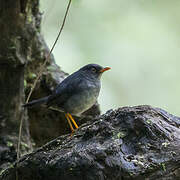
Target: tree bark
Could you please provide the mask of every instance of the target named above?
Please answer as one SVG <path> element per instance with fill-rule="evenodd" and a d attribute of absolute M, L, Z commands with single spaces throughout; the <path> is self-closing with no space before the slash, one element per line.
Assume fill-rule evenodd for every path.
<path fill-rule="evenodd" d="M 68 135 L 57 138 L 36 151 L 22 158 L 19 162 L 18 173 L 20 179 L 25 180 L 60 180 L 58 179 L 67 180 L 129 180 L 152 180 L 156 179 L 161 180 L 173 180 L 180 179 L 180 118 L 172 115 L 161 109 L 148 106 L 137 106 L 135 107 L 126 107 L 120 108 L 114 111 L 109 111 L 105 114 L 83 125 L 77 130 L 73 136 Z M 15 180 L 16 168 L 11 167 L 1 177 L 2 180 Z"/>
<path fill-rule="evenodd" d="M 22 136 L 21 153 L 26 153 L 29 149 L 28 142 L 29 144 L 30 140 L 27 117 L 23 110 L 22 110 L 21 106 L 24 101 L 24 72 L 26 60 L 28 53 L 28 42 L 27 35 L 25 31 L 27 27 L 25 25 L 26 19 L 22 11 L 21 2 L 19 1 L 8 0 L 6 1 L 1 0 L 0 3 L 0 60 L 0 148 L 0 170 L 5 166 L 16 159 L 16 150 L 18 138 L 18 132 L 20 120 L 25 119 L 23 127 Z"/>

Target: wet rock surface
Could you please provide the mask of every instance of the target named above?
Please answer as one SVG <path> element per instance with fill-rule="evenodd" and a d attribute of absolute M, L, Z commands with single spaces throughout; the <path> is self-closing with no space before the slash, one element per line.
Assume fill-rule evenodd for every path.
<path fill-rule="evenodd" d="M 16 169 L 18 172 L 19 180 L 92 180 L 103 180 L 146 179 L 180 179 L 180 118 L 172 115 L 161 109 L 148 106 L 137 106 L 135 107 L 125 107 L 109 111 L 105 114 L 84 124 L 72 135 L 67 135 L 61 136 L 45 145 L 32 153 L 21 158 L 19 163 L 18 168 L 12 167 L 5 171 L 0 177 L 3 180 L 15 180 Z"/>

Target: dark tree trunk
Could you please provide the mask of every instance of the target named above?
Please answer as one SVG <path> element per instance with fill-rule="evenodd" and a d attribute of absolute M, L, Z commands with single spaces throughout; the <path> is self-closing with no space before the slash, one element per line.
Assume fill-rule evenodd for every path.
<path fill-rule="evenodd" d="M 36 151 L 20 159 L 18 171 L 20 180 L 73 180 L 156 180 L 176 180 L 180 179 L 180 118 L 169 114 L 165 111 L 157 108 L 153 108 L 149 106 L 138 106 L 136 107 L 128 107 L 120 108 L 114 111 L 110 111 L 103 115 L 81 126 L 73 136 L 68 135 L 59 137 Z M 1 176 L 2 180 L 15 180 L 16 168 L 10 168 Z"/>
<path fill-rule="evenodd" d="M 25 120 L 23 125 L 22 140 L 21 153 L 26 153 L 29 149 L 28 145 L 30 141 L 27 119 L 26 115 L 21 107 L 21 106 L 24 101 L 24 73 L 26 58 L 28 55 L 28 40 L 26 32 L 26 18 L 22 11 L 21 2 L 15 0 L 11 0 L 3 1 L 5 0 L 0 0 L 0 57 L 0 170 L 11 162 L 16 159 L 16 149 L 17 145 L 19 124 L 21 119 Z"/>
<path fill-rule="evenodd" d="M 64 117 L 64 114 L 50 110 L 41 107 L 33 109 L 29 109 L 28 112 L 22 108 L 22 105 L 25 101 L 25 96 L 27 96 L 40 69 L 40 67 L 43 63 L 49 51 L 40 32 L 41 14 L 39 11 L 39 0 L 27 1 L 29 0 L 0 0 L 0 80 L 0 170 L 4 168 L 12 162 L 16 160 L 16 154 L 18 135 L 20 120 L 24 119 L 23 127 L 21 149 L 21 154 L 29 152 L 30 134 L 37 147 L 52 139 L 70 131 L 68 124 Z M 49 95 L 56 85 L 60 82 L 67 76 L 55 63 L 53 56 L 51 55 L 50 60 L 46 65 L 41 78 L 38 82 L 30 100 Z M 86 113 L 94 116 L 99 114 L 99 110 L 98 105 L 93 107 L 93 112 L 90 111 Z M 80 124 L 85 121 L 86 121 L 86 117 Z"/>

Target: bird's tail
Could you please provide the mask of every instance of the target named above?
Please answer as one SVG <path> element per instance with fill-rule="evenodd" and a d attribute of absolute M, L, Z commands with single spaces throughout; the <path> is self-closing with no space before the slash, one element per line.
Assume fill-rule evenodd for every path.
<path fill-rule="evenodd" d="M 48 96 L 35 100 L 32 101 L 23 105 L 23 107 L 25 107 L 29 108 L 38 106 L 42 104 L 45 104 L 47 101 L 49 97 L 50 96 Z"/>

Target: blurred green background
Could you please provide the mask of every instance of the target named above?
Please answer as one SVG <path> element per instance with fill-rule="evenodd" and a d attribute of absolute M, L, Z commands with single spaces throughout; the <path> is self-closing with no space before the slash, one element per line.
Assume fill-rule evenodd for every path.
<path fill-rule="evenodd" d="M 172 113 L 180 116 L 180 80 L 180 73 L 179 69 L 180 63 L 180 0 L 117 0 L 73 0 L 63 33 L 53 53 L 57 62 L 65 72 L 71 73 L 88 63 L 97 63 L 103 66 L 110 66 L 112 69 L 104 74 L 102 78 L 102 87 L 99 100 L 103 112 L 112 109 L 123 106 L 132 106 L 136 105 L 147 104 L 162 108 Z M 43 13 L 42 26 L 42 32 L 49 47 L 52 47 L 60 27 L 68 1 L 69 0 L 41 0 L 41 12 Z"/>

